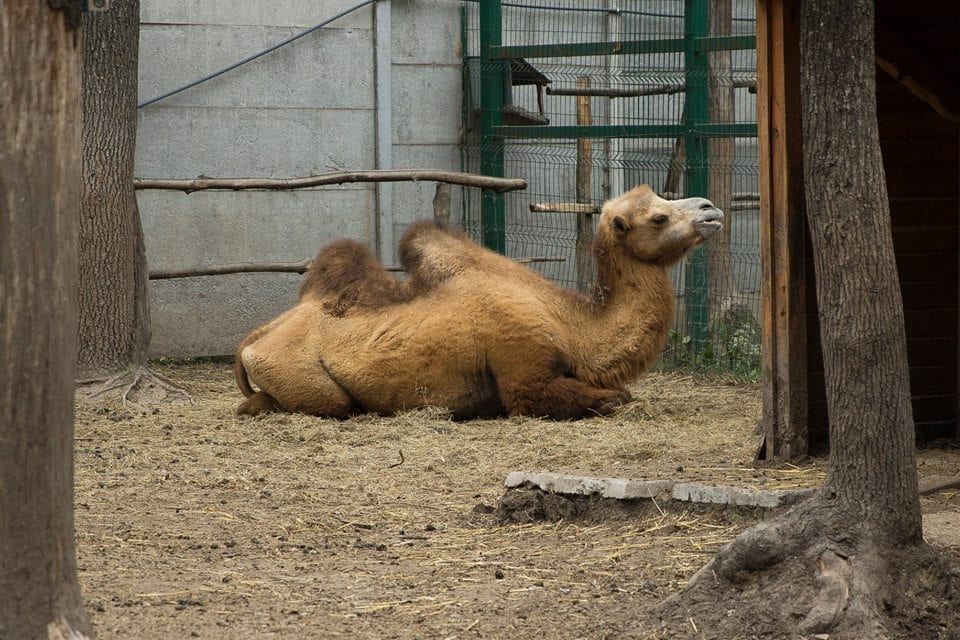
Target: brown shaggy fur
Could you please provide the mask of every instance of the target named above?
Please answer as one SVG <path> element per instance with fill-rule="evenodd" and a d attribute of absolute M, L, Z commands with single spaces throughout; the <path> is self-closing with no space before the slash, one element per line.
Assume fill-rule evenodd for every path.
<path fill-rule="evenodd" d="M 709 201 L 699 198 L 666 202 L 644 185 L 604 204 L 595 241 L 598 279 L 592 300 L 561 288 L 526 267 L 479 246 L 461 232 L 426 221 L 412 225 L 400 241 L 400 257 L 409 278 L 403 283 L 390 276 L 363 245 L 349 241 L 335 242 L 317 256 L 306 276 L 298 305 L 249 335 L 237 349 L 235 370 L 239 387 L 248 398 L 238 409 L 239 414 L 283 409 L 340 418 L 361 411 L 389 413 L 426 405 L 446 406 L 457 418 L 520 414 L 565 419 L 611 413 L 630 398 L 625 386 L 643 373 L 661 351 L 674 313 L 674 295 L 665 269 L 718 229 L 722 215 Z M 253 390 L 247 375 L 262 391 Z"/>

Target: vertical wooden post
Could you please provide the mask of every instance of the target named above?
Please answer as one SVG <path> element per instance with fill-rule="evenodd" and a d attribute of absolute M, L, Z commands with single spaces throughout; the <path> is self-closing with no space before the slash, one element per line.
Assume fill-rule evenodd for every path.
<path fill-rule="evenodd" d="M 806 455 L 808 451 L 807 345 L 805 291 L 806 286 L 805 243 L 806 226 L 803 193 L 801 115 L 799 88 L 799 0 L 757 0 L 758 133 L 761 204 L 761 225 L 763 404 L 762 425 L 763 439 L 756 456 L 764 460 L 786 460 Z"/>
<path fill-rule="evenodd" d="M 437 182 L 435 194 L 432 202 L 433 206 L 434 221 L 443 224 L 449 224 L 451 215 L 451 189 L 449 184 L 441 182 Z"/>
<path fill-rule="evenodd" d="M 575 250 L 578 289 L 585 292 L 590 290 L 594 281 L 594 268 L 592 250 L 594 235 L 594 221 L 591 213 L 577 212 L 577 230 Z M 590 204 L 592 199 L 593 141 L 589 138 L 578 138 L 577 143 L 576 176 L 576 203 Z M 577 106 L 576 122 L 578 126 L 592 126 L 590 96 L 579 95 L 576 100 Z M 590 88 L 591 82 L 589 76 L 579 76 L 575 82 L 578 89 Z"/>
<path fill-rule="evenodd" d="M 732 201 L 733 166 L 735 153 L 735 140 L 730 137 L 710 138 L 708 146 L 709 161 L 708 198 L 725 213 L 724 226 L 708 243 L 708 298 L 709 320 L 715 324 L 738 296 L 731 255 L 731 245 L 732 231 L 735 220 L 731 205 Z M 730 50 L 720 50 L 709 53 L 708 93 L 709 97 L 709 122 L 717 124 L 731 124 L 735 121 L 732 64 L 732 54 Z M 732 32 L 732 0 L 709 0 L 709 30 L 711 36 L 729 36 Z"/>

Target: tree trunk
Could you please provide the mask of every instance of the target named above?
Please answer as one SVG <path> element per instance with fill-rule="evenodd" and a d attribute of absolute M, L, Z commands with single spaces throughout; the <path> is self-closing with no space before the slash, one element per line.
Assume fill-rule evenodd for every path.
<path fill-rule="evenodd" d="M 81 194 L 79 331 L 78 366 L 82 376 L 111 373 L 133 366 L 145 365 L 150 336 L 147 288 L 147 271 L 143 235 L 133 183 L 133 175 L 137 117 L 136 113 L 139 29 L 139 0 L 113 3 L 108 11 L 89 13 L 85 16 L 83 62 L 83 129 L 82 146 L 83 180 Z"/>
<path fill-rule="evenodd" d="M 890 214 L 877 125 L 874 53 L 874 6 L 871 0 L 836 3 L 830 0 L 803 0 L 801 24 L 801 81 L 806 201 L 813 253 L 830 425 L 831 458 L 824 491 L 835 496 L 837 510 L 853 523 L 866 523 L 886 543 L 896 544 L 920 541 L 921 525 L 914 454 L 915 431 L 912 414 L 903 309 L 892 239 Z"/>
<path fill-rule="evenodd" d="M 955 618 L 960 592 L 950 559 L 923 544 L 917 480 L 904 322 L 877 124 L 874 55 L 874 6 L 872 0 L 802 0 L 800 30 L 803 158 L 806 206 L 815 271 L 830 427 L 830 459 L 824 484 L 810 499 L 784 514 L 744 531 L 692 579 L 685 591 L 662 606 L 663 618 L 684 626 L 694 615 L 710 637 L 731 637 L 749 629 L 751 637 L 808 637 L 812 634 L 841 638 L 937 637 L 937 617 Z M 923 620 L 932 620 L 933 628 L 922 626 Z"/>
<path fill-rule="evenodd" d="M 79 1 L 8 0 L 0 4 L 0 444 L 0 638 L 27 640 L 43 638 L 85 638 L 91 631 L 82 607 L 76 569 L 73 516 L 73 378 L 76 349 L 77 220 L 80 173 L 79 93 L 80 89 Z"/>

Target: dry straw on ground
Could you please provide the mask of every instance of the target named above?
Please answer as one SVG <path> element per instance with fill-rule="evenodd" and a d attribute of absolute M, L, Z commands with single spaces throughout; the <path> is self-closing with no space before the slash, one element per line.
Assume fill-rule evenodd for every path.
<path fill-rule="evenodd" d="M 667 477 L 783 488 L 816 485 L 822 476 L 822 465 L 759 469 L 750 466 L 759 411 L 759 389 L 654 373 L 635 388 L 636 401 L 614 416 L 564 423 L 521 418 L 457 423 L 437 410 L 420 410 L 391 418 L 360 416 L 344 422 L 281 414 L 239 419 L 232 413 L 239 399 L 227 364 L 162 366 L 162 373 L 191 389 L 195 400 L 138 413 L 77 403 L 77 525 L 82 586 L 99 638 L 545 638 L 658 637 L 656 621 L 643 618 L 649 607 L 677 589 L 714 550 L 764 513 L 757 511 L 646 503 L 586 512 L 572 521 L 503 524 L 495 511 L 509 470 L 577 470 L 637 478 Z"/>

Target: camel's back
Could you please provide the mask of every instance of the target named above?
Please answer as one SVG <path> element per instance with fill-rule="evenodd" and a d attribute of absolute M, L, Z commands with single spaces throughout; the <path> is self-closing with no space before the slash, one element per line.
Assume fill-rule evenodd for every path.
<path fill-rule="evenodd" d="M 561 352 L 570 341 L 561 313 L 551 305 L 553 290 L 542 288 L 536 278 L 527 282 L 461 274 L 416 299 L 366 314 L 328 321 L 324 329 L 326 345 L 324 359 L 327 369 L 365 409 L 381 412 L 427 405 L 446 406 L 456 413 L 477 413 L 469 409 L 497 401 L 497 376 L 503 368 L 511 366 L 511 359 L 543 349 Z"/>

